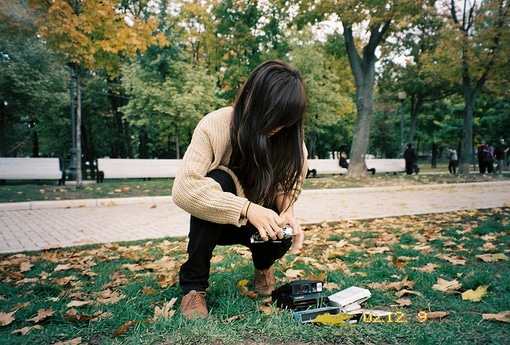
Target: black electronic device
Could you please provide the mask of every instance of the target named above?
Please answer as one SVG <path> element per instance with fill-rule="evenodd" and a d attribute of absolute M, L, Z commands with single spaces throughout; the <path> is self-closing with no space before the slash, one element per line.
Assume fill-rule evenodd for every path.
<path fill-rule="evenodd" d="M 274 290 L 272 293 L 272 300 L 276 303 L 278 307 L 283 309 L 302 310 L 310 308 L 320 308 L 326 300 L 323 291 L 324 284 L 320 281 L 304 280 L 299 280 L 287 283 Z"/>

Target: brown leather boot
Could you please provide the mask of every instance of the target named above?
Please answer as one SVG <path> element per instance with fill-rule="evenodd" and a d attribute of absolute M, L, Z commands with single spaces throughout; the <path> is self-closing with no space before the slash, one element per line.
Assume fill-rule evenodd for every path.
<path fill-rule="evenodd" d="M 261 270 L 255 269 L 254 276 L 254 284 L 255 290 L 259 295 L 266 296 L 270 296 L 273 290 L 275 289 L 276 281 L 274 274 L 274 267 L 267 268 L 269 269 Z"/>
<path fill-rule="evenodd" d="M 187 320 L 198 318 L 207 318 L 208 312 L 205 296 L 206 296 L 206 291 L 201 291 L 192 290 L 186 294 L 182 299 L 180 307 L 181 313 Z"/>

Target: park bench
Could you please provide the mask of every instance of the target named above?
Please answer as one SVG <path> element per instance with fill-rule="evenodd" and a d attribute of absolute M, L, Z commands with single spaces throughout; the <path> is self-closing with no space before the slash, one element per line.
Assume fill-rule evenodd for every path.
<path fill-rule="evenodd" d="M 377 173 L 396 173 L 405 171 L 405 161 L 402 159 L 366 159 L 366 164 L 368 169 L 375 168 Z M 340 167 L 338 163 L 338 159 L 308 159 L 309 170 L 315 169 L 318 174 L 347 174 L 347 169 Z"/>
<path fill-rule="evenodd" d="M 97 160 L 97 182 L 103 182 L 104 179 L 117 179 L 140 178 L 166 178 L 175 177 L 177 171 L 182 163 L 182 159 L 134 159 L 112 158 L 101 158 Z"/>
<path fill-rule="evenodd" d="M 13 180 L 58 180 L 61 185 L 65 184 L 65 176 L 62 170 L 62 165 L 59 158 L 26 158 L 0 157 L 0 181 Z"/>

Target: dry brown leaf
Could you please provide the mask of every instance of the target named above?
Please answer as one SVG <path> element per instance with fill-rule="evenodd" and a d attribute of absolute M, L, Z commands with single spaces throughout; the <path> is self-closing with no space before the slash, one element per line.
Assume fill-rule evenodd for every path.
<path fill-rule="evenodd" d="M 30 270 L 33 266 L 29 261 L 25 261 L 20 264 L 20 272 L 26 272 L 30 271 Z"/>
<path fill-rule="evenodd" d="M 405 295 L 416 295 L 422 297 L 424 296 L 419 292 L 411 290 L 404 289 L 399 291 L 398 291 L 395 293 L 398 298 L 403 297 Z"/>
<path fill-rule="evenodd" d="M 94 302 L 90 300 L 84 301 L 74 300 L 70 302 L 66 305 L 69 308 L 82 307 L 80 306 L 88 305 L 93 303 Z"/>
<path fill-rule="evenodd" d="M 438 267 L 440 267 L 437 264 L 429 263 L 424 266 L 417 268 L 416 269 L 422 272 L 431 273 Z"/>
<path fill-rule="evenodd" d="M 400 298 L 394 301 L 397 303 L 399 304 L 397 305 L 404 306 L 410 306 L 412 303 L 410 299 L 408 298 Z"/>
<path fill-rule="evenodd" d="M 272 314 L 274 310 L 273 309 L 271 305 L 263 304 L 259 306 L 259 312 L 260 310 L 263 314 L 268 315 Z"/>
<path fill-rule="evenodd" d="M 506 261 L 508 260 L 508 256 L 507 256 L 503 253 L 498 253 L 494 254 L 486 254 L 476 255 L 476 257 L 485 262 L 490 262 L 488 263 L 500 261 Z"/>
<path fill-rule="evenodd" d="M 211 262 L 212 264 L 216 264 L 224 260 L 224 257 L 221 255 L 216 255 L 212 257 Z"/>
<path fill-rule="evenodd" d="M 295 279 L 299 277 L 304 275 L 304 271 L 302 270 L 289 269 L 285 271 L 285 276 L 290 279 Z"/>
<path fill-rule="evenodd" d="M 447 293 L 452 293 L 461 288 L 461 285 L 458 280 L 455 279 L 451 281 L 448 281 L 442 278 L 438 278 L 437 283 L 432 286 L 433 289 L 439 291 Z"/>
<path fill-rule="evenodd" d="M 15 314 L 17 310 L 16 310 L 9 313 L 0 312 L 0 326 L 6 326 L 12 323 L 15 319 L 14 314 Z"/>
<path fill-rule="evenodd" d="M 487 293 L 488 285 L 481 285 L 476 288 L 476 290 L 472 290 L 472 289 L 466 291 L 462 293 L 462 299 L 464 300 L 468 300 L 473 302 L 477 302 L 481 301 L 482 297 L 484 297 Z"/>
<path fill-rule="evenodd" d="M 222 321 L 225 323 L 230 323 L 234 321 L 242 318 L 242 316 L 240 315 L 235 315 L 233 316 L 228 318 Z"/>
<path fill-rule="evenodd" d="M 393 289 L 398 291 L 399 290 L 403 289 L 405 287 L 409 288 L 413 288 L 415 284 L 415 282 L 408 280 L 407 277 L 402 280 L 403 281 L 387 283 L 386 282 L 382 283 L 372 283 L 368 284 L 368 287 L 372 288 L 385 290 L 389 290 Z"/>
<path fill-rule="evenodd" d="M 384 247 L 375 247 L 369 248 L 365 251 L 370 254 L 378 254 L 386 252 L 391 250 L 390 249 L 390 248 L 386 246 L 382 246 Z"/>
<path fill-rule="evenodd" d="M 52 345 L 80 345 L 81 343 L 82 338 L 81 337 L 77 337 L 70 340 L 55 343 Z"/>
<path fill-rule="evenodd" d="M 27 319 L 27 321 L 31 321 L 35 323 L 37 323 L 53 315 L 54 313 L 54 311 L 50 308 L 48 309 L 40 309 L 38 310 L 37 315 L 30 319 Z"/>
<path fill-rule="evenodd" d="M 177 300 L 176 296 L 169 301 L 169 302 L 165 303 L 162 307 L 156 306 L 154 310 L 154 315 L 152 319 L 152 320 L 156 320 L 160 318 L 170 318 L 175 314 L 175 310 L 172 309 Z"/>
<path fill-rule="evenodd" d="M 435 311 L 433 312 L 428 312 L 426 313 L 427 317 L 427 319 L 440 319 L 449 315 L 449 312 L 441 311 Z"/>
<path fill-rule="evenodd" d="M 113 337 L 117 337 L 122 335 L 129 331 L 130 328 L 135 325 L 136 321 L 132 320 L 129 320 L 120 326 L 114 331 L 113 336 Z"/>
<path fill-rule="evenodd" d="M 125 297 L 126 296 L 116 291 L 113 291 L 109 289 L 105 290 L 101 291 L 96 299 L 98 303 L 103 304 L 114 304 L 116 303 Z"/>
<path fill-rule="evenodd" d="M 485 320 L 490 320 L 503 322 L 508 323 L 510 323 L 510 311 L 501 311 L 503 312 L 495 313 L 486 313 L 482 314 L 482 318 Z"/>
<path fill-rule="evenodd" d="M 36 329 L 40 329 L 44 328 L 40 325 L 36 325 L 32 326 L 27 326 L 20 329 L 17 329 L 11 332 L 11 334 L 19 334 L 23 336 L 29 333 L 31 330 Z"/>
<path fill-rule="evenodd" d="M 153 296 L 157 294 L 157 292 L 154 288 L 145 286 L 146 287 L 143 287 L 142 291 L 144 295 L 149 296 Z"/>
<path fill-rule="evenodd" d="M 449 262 L 454 265 L 465 265 L 466 263 L 466 258 L 457 255 L 453 256 L 454 255 L 439 254 L 441 255 L 436 255 L 436 257 L 440 258 Z"/>
<path fill-rule="evenodd" d="M 324 288 L 330 290 L 338 289 L 339 288 L 338 284 L 332 282 L 328 282 L 324 284 Z"/>
<path fill-rule="evenodd" d="M 54 272 L 69 270 L 73 268 L 74 267 L 70 264 L 59 264 L 55 267 Z"/>

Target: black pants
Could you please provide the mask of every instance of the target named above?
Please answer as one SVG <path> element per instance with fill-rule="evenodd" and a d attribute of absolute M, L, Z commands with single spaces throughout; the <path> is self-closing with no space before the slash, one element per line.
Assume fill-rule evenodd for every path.
<path fill-rule="evenodd" d="M 279 243 L 273 243 L 270 241 L 264 243 L 254 244 L 250 244 L 250 236 L 258 230 L 249 222 L 244 226 L 240 227 L 230 224 L 221 224 L 208 221 L 195 217 L 191 214 L 190 221 L 189 241 L 187 250 L 188 254 L 188 260 L 181 266 L 179 274 L 179 284 L 184 294 L 192 290 L 205 291 L 209 286 L 208 281 L 210 269 L 210 261 L 212 257 L 213 250 L 216 245 L 226 245 L 239 244 L 247 246 L 251 250 L 253 263 L 256 269 L 266 269 L 272 266 L 275 261 L 283 256 L 288 250 L 292 243 L 291 239 L 283 240 Z M 222 170 L 215 169 L 206 174 L 221 185 L 223 191 L 227 192 L 236 193 L 235 184 L 229 174 Z M 270 208 L 279 213 L 275 204 Z"/>
<path fill-rule="evenodd" d="M 457 160 L 449 160 L 448 171 L 449 169 L 450 174 L 456 174 L 456 170 L 458 162 Z"/>

